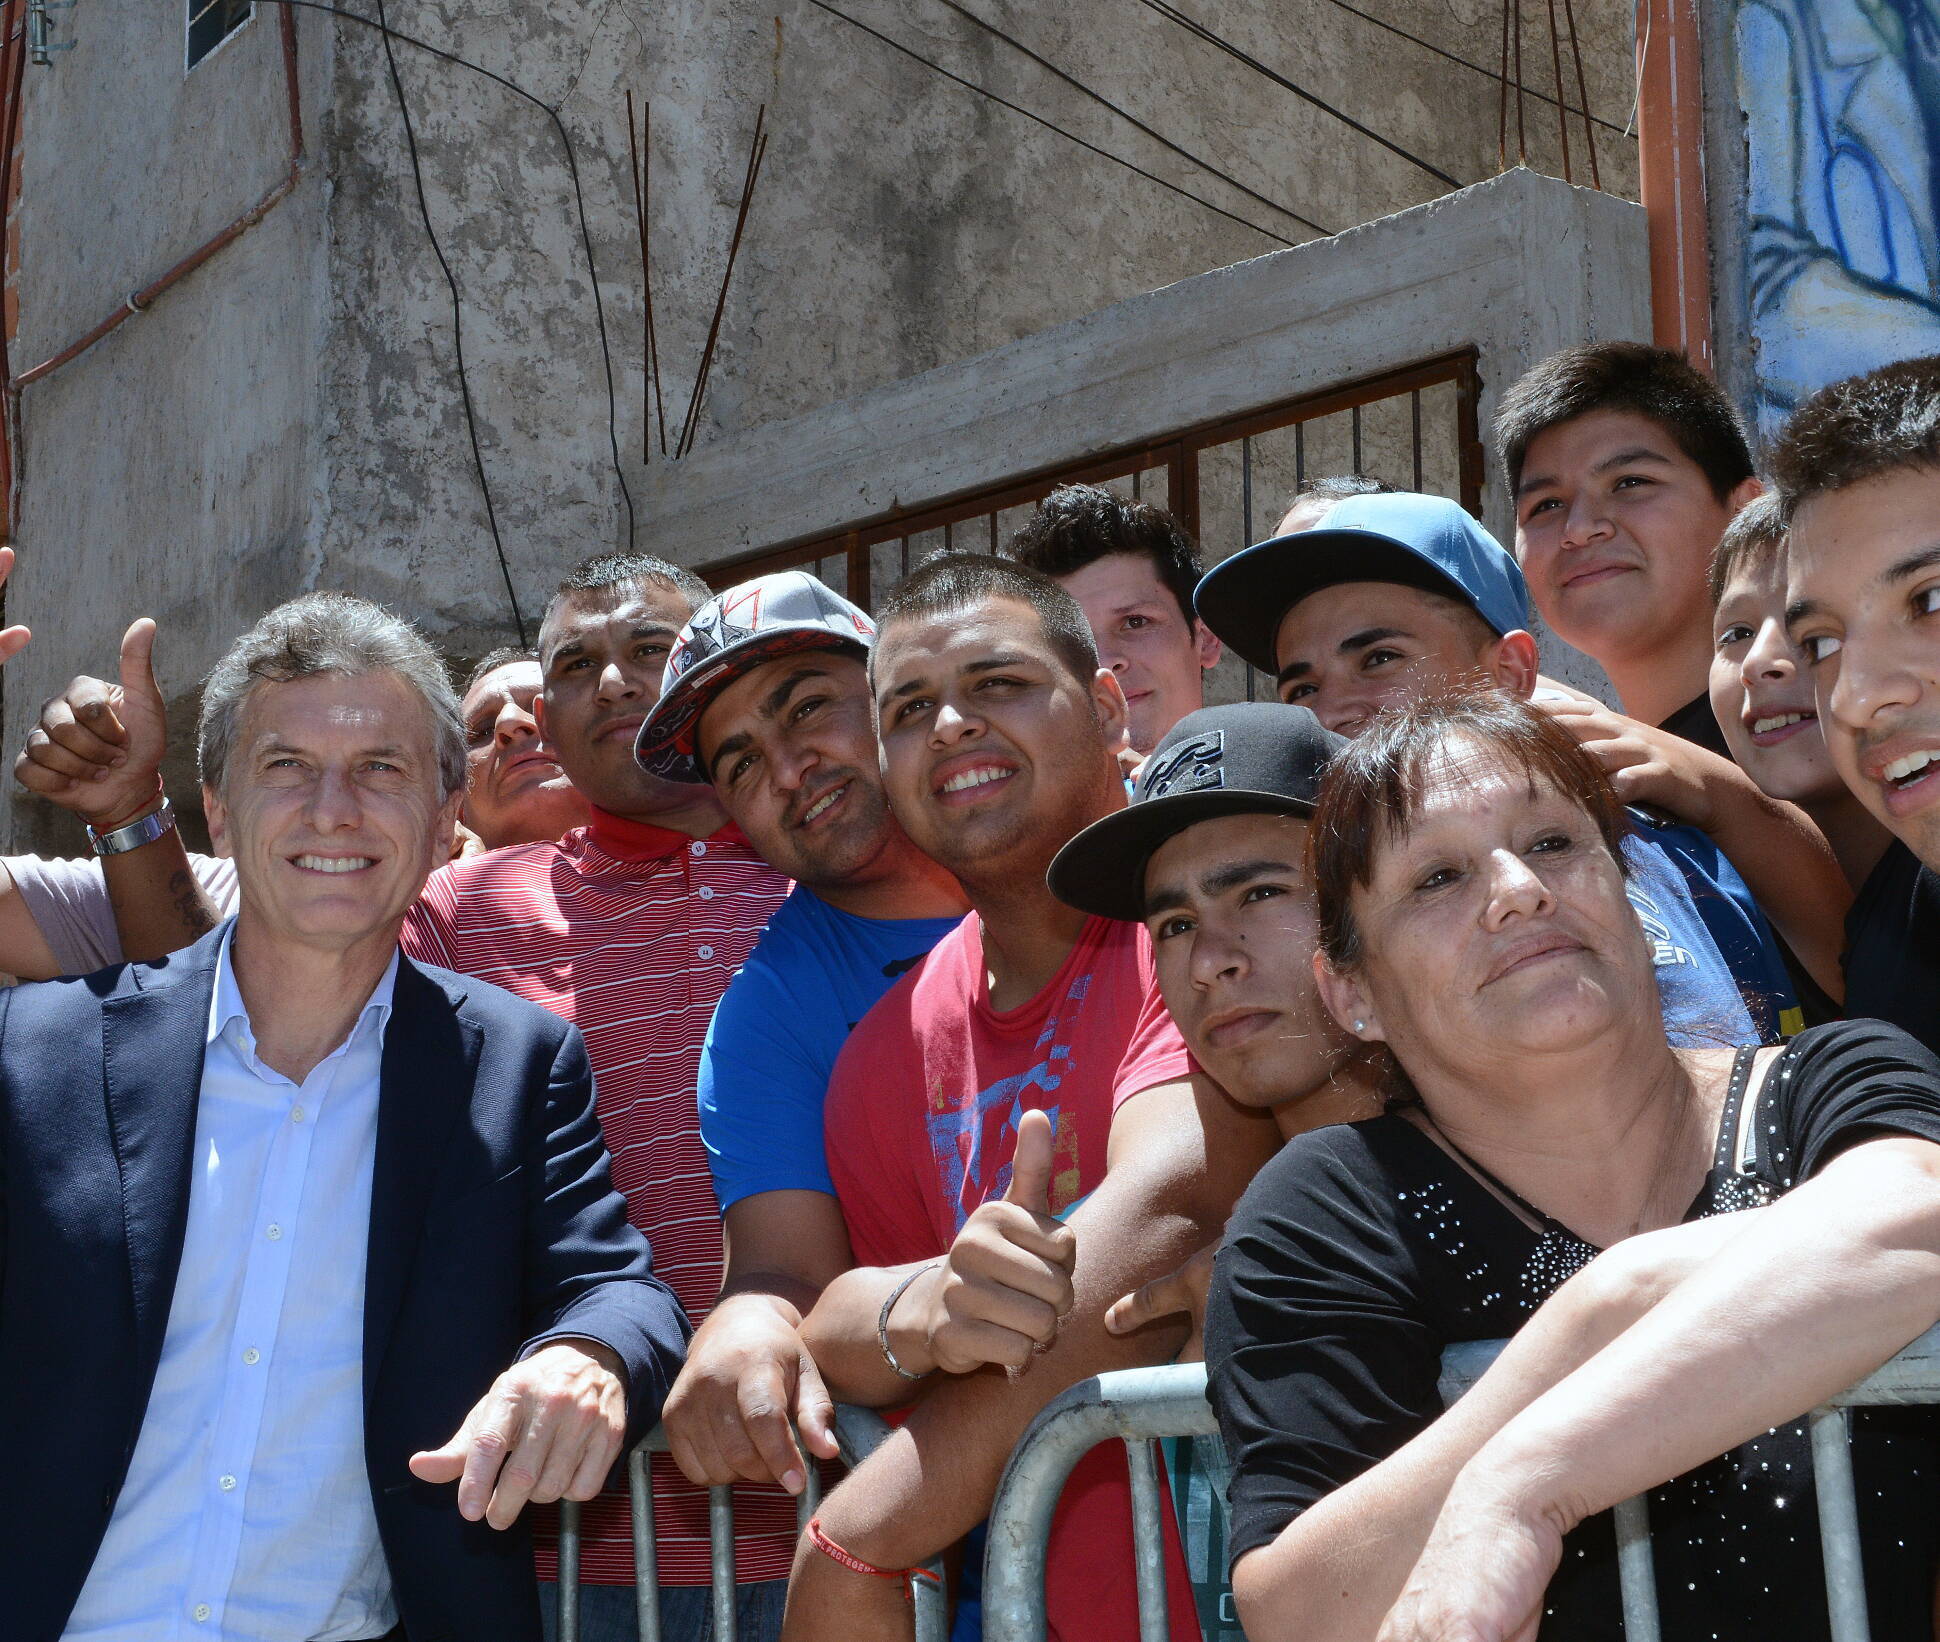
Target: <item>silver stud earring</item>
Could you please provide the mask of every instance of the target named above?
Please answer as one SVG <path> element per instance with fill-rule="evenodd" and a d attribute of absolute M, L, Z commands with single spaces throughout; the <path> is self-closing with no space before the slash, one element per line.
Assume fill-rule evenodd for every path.
<path fill-rule="evenodd" d="M 1353 1029 L 1357 1035 L 1364 1032 L 1366 1023 L 1360 1019 L 1356 1019 L 1353 1024 Z"/>

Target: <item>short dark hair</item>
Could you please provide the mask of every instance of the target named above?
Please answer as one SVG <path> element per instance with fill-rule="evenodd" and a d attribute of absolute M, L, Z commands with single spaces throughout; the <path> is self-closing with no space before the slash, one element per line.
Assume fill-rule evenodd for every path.
<path fill-rule="evenodd" d="M 596 555 L 580 562 L 558 585 L 547 610 L 564 599 L 583 593 L 603 591 L 614 587 L 633 584 L 661 585 L 682 593 L 696 610 L 715 595 L 711 587 L 693 571 L 653 556 L 630 553 Z"/>
<path fill-rule="evenodd" d="M 1308 868 L 1317 899 L 1319 948 L 1336 970 L 1351 971 L 1363 962 L 1362 935 L 1352 915 L 1351 893 L 1370 884 L 1380 852 L 1406 834 L 1419 808 L 1431 760 L 1452 740 L 1468 741 L 1522 771 L 1532 785 L 1550 785 L 1587 812 L 1621 872 L 1627 870 L 1621 844 L 1630 824 L 1602 768 L 1570 733 L 1546 712 L 1500 690 L 1480 690 L 1425 699 L 1381 712 L 1367 729 L 1336 754 L 1324 776 L 1308 837 Z"/>
<path fill-rule="evenodd" d="M 1323 476 L 1299 481 L 1282 510 L 1282 518 L 1302 501 L 1313 499 L 1330 502 L 1340 502 L 1356 496 L 1397 493 L 1399 488 L 1376 476 L 1354 473 Z"/>
<path fill-rule="evenodd" d="M 470 670 L 459 693 L 461 698 L 489 674 L 514 663 L 538 663 L 537 652 L 529 648 L 515 647 L 502 647 L 488 652 Z"/>
<path fill-rule="evenodd" d="M 1742 508 L 1727 525 L 1713 553 L 1709 574 L 1709 596 L 1715 609 L 1731 577 L 1746 563 L 1766 565 L 1782 550 L 1788 532 L 1780 498 L 1775 491 L 1765 491 Z"/>
<path fill-rule="evenodd" d="M 1815 393 L 1796 411 L 1773 446 L 1771 466 L 1787 522 L 1801 502 L 1897 470 L 1940 470 L 1940 355 L 1903 360 L 1829 385 Z"/>
<path fill-rule="evenodd" d="M 1189 624 L 1194 620 L 1193 593 L 1204 569 L 1195 543 L 1171 512 L 1148 502 L 1126 500 L 1100 486 L 1074 483 L 1054 489 L 1004 547 L 1002 556 L 1052 579 L 1071 574 L 1113 553 L 1139 556 L 1148 559 Z"/>
<path fill-rule="evenodd" d="M 1519 488 L 1528 448 L 1539 435 L 1558 425 L 1596 411 L 1627 411 L 1646 417 L 1668 432 L 1680 451 L 1700 468 L 1719 502 L 1755 472 L 1742 421 L 1722 389 L 1678 351 L 1630 342 L 1600 342 L 1577 345 L 1552 355 L 1526 372 L 1505 393 L 1494 424 L 1494 435 L 1512 498 Z"/>
<path fill-rule="evenodd" d="M 923 563 L 885 596 L 875 611 L 879 635 L 899 620 L 926 619 L 959 611 L 989 599 L 1008 598 L 1031 606 L 1058 660 L 1082 683 L 1089 685 L 1100 665 L 1094 639 L 1079 603 L 1050 577 L 1011 560 L 983 553 L 941 552 Z M 880 646 L 871 655 L 871 673 Z"/>

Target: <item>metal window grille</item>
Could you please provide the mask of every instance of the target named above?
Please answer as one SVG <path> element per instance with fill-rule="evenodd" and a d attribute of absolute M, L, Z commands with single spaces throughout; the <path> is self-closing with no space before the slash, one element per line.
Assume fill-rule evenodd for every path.
<path fill-rule="evenodd" d="M 219 45 L 252 17 L 254 10 L 253 0 L 187 0 L 186 68 L 192 69 Z"/>
<path fill-rule="evenodd" d="M 1169 508 L 1198 540 L 1209 565 L 1270 535 L 1297 484 L 1309 479 L 1350 472 L 1372 474 L 1397 486 L 1454 497 L 1479 516 L 1486 467 L 1477 423 L 1480 382 L 1476 351 L 1464 349 L 1391 371 L 1062 467 L 1042 469 L 973 493 L 863 521 L 846 530 L 703 569 L 717 589 L 782 569 L 804 568 L 863 607 L 932 553 L 947 548 L 995 552 L 1026 521 L 1037 503 L 1062 483 L 1094 483 Z M 1272 683 L 1228 657 L 1207 696 L 1213 701 L 1273 696 Z"/>

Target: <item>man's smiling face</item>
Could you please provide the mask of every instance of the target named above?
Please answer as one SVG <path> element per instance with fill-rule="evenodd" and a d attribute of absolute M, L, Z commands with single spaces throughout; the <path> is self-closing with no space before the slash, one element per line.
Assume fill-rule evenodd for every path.
<path fill-rule="evenodd" d="M 1757 493 L 1757 481 L 1747 481 L 1720 501 L 1705 474 L 1660 423 L 1633 411 L 1598 410 L 1557 424 L 1530 440 L 1516 492 L 1516 554 L 1541 613 L 1561 639 L 1600 659 L 1647 653 L 1709 609 L 1707 574 L 1715 543 L 1737 508 Z"/>
<path fill-rule="evenodd" d="M 447 857 L 462 793 L 443 794 L 430 712 L 421 697 L 394 672 L 348 676 L 325 674 L 255 685 L 244 705 L 220 788 L 204 788 L 212 836 L 234 857 L 249 922 L 295 944 L 342 950 L 370 938 L 389 942 L 432 868 Z"/>
<path fill-rule="evenodd" d="M 872 702 L 864 662 L 830 648 L 780 656 L 750 669 L 719 692 L 696 726 L 695 752 L 729 816 L 771 866 L 811 888 L 841 886 L 869 868 L 895 839 L 896 824 L 888 811 L 879 767 Z"/>
<path fill-rule="evenodd" d="M 1091 680 L 1080 680 L 1053 646 L 1034 609 L 1023 601 L 997 595 L 942 614 L 896 620 L 878 635 L 873 673 L 885 785 L 894 814 L 918 849 L 965 879 L 1030 872 L 1039 880 L 1050 857 L 1085 825 L 1123 802 L 1114 754 L 1125 725 L 1124 695 L 1113 674 L 1101 668 Z"/>
<path fill-rule="evenodd" d="M 1788 548 L 1788 629 L 1808 659 L 1824 739 L 1840 776 L 1873 814 L 1931 868 L 1940 865 L 1940 471 L 1901 469 L 1804 501 L 1795 513 Z"/>

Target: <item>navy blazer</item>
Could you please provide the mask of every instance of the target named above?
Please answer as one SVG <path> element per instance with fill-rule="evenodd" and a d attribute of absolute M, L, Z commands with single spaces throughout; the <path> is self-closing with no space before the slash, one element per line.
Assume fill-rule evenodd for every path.
<path fill-rule="evenodd" d="M 383 1045 L 364 1313 L 365 1459 L 400 1616 L 413 1642 L 535 1642 L 541 1635 L 527 1513 L 505 1533 L 459 1517 L 454 1486 L 419 1483 L 406 1467 L 411 1453 L 440 1446 L 523 1347 L 565 1333 L 607 1344 L 628 1368 L 630 1441 L 652 1426 L 682 1358 L 688 1325 L 613 1187 L 583 1042 L 575 1026 L 490 984 L 401 959 Z M 0 995 L 0 1450 L 11 1462 L 0 1500 L 0 1629 L 9 1638 L 56 1642 L 77 1600 L 123 1485 L 159 1362 L 183 1242 L 198 1097 L 218 949 L 230 925 L 156 965 L 123 964 L 86 977 L 22 986 Z"/>

